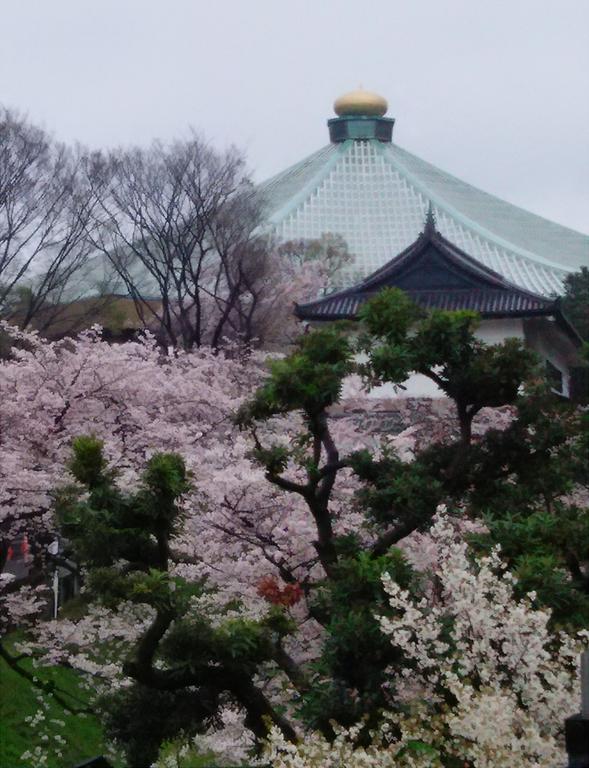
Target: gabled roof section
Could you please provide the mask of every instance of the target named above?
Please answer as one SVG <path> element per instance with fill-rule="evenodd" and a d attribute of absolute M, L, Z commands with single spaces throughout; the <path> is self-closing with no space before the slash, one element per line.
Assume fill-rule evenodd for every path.
<path fill-rule="evenodd" d="M 404 290 L 414 302 L 425 309 L 473 310 L 488 318 L 553 315 L 559 312 L 557 302 L 524 290 L 506 280 L 503 276 L 478 262 L 445 238 L 436 228 L 433 212 L 429 210 L 423 230 L 415 241 L 400 254 L 356 286 L 296 307 L 295 312 L 299 318 L 307 320 L 321 320 L 356 319 L 361 305 L 387 286 Z"/>

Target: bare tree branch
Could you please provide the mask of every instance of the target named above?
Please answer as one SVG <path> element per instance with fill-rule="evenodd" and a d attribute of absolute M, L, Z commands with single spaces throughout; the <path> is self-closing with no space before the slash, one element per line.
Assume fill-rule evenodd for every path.
<path fill-rule="evenodd" d="M 46 133 L 10 111 L 0 108 L 0 315 L 24 328 L 33 325 L 43 331 L 58 319 L 66 317 L 68 306 L 88 288 L 82 274 L 92 246 L 87 236 L 93 204 L 89 188 L 84 184 L 81 172 L 82 154 L 80 150 L 74 151 L 54 142 Z"/>
<path fill-rule="evenodd" d="M 166 343 L 189 349 L 206 343 L 218 348 L 227 336 L 250 342 L 253 331 L 252 319 L 258 302 L 256 285 L 268 262 L 266 241 L 256 233 L 261 218 L 257 198 L 245 173 L 243 157 L 233 149 L 219 155 L 194 135 L 190 140 L 166 146 L 156 142 L 148 149 L 136 149 L 92 156 L 86 167 L 94 202 L 91 238 L 95 247 L 114 268 L 125 290 L 131 297 L 143 322 L 159 331 Z"/>

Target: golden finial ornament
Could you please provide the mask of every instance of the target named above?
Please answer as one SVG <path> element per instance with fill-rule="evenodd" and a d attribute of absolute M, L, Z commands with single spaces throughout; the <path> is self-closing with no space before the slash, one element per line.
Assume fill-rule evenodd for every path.
<path fill-rule="evenodd" d="M 362 116 L 381 117 L 385 115 L 388 109 L 388 104 L 385 98 L 375 93 L 359 88 L 339 97 L 334 103 L 334 111 L 339 117 L 350 116 Z"/>

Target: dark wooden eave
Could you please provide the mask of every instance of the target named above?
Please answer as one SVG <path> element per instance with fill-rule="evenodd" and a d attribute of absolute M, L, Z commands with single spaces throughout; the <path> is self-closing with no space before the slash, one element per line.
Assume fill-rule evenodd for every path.
<path fill-rule="evenodd" d="M 386 287 L 395 287 L 404 290 L 414 302 L 425 309 L 460 310 L 476 310 L 483 318 L 499 318 L 545 316 L 558 316 L 560 312 L 557 300 L 529 292 L 511 283 L 498 273 L 481 264 L 443 237 L 436 229 L 431 210 L 426 219 L 424 229 L 415 242 L 362 282 L 350 288 L 295 307 L 295 316 L 308 321 L 331 321 L 345 319 L 356 319 L 361 305 Z"/>

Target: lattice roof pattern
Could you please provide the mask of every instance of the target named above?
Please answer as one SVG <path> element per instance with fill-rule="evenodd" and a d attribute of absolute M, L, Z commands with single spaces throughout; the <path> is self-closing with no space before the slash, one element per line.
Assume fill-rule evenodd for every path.
<path fill-rule="evenodd" d="M 347 285 L 369 275 L 414 242 L 422 228 L 426 213 L 431 203 L 440 233 L 471 256 L 525 290 L 546 295 L 563 293 L 563 281 L 567 274 L 589 264 L 589 237 L 535 215 L 470 186 L 395 145 L 374 140 L 347 140 L 324 148 L 259 186 L 266 204 L 267 222 L 281 240 L 316 238 L 327 232 L 341 234 L 356 260 L 342 279 Z"/>

